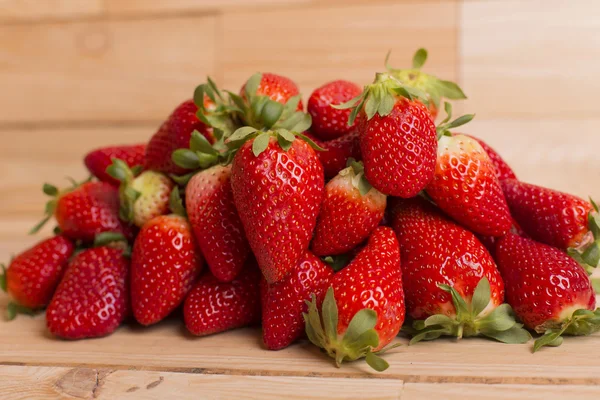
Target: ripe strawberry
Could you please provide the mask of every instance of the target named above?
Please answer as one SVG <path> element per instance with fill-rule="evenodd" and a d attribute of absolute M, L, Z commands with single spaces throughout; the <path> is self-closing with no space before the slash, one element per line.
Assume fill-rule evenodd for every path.
<path fill-rule="evenodd" d="M 237 130 L 229 139 L 233 143 L 247 140 L 238 150 L 233 161 L 231 180 L 234 201 L 248 239 L 249 244 L 268 283 L 273 283 L 280 280 L 290 272 L 307 249 L 312 236 L 323 195 L 324 180 L 322 167 L 316 154 L 307 142 L 295 138 L 293 134 L 287 130 L 260 132 L 253 128 L 245 127 Z M 294 132 L 301 132 L 306 129 L 294 129 Z"/>
<path fill-rule="evenodd" d="M 598 216 L 598 208 L 595 203 L 586 201 L 576 196 L 530 184 L 524 183 L 517 180 L 504 180 L 502 186 L 510 209 L 513 216 L 527 234 L 533 239 L 560 249 L 566 250 L 589 272 L 600 264 L 600 216 Z"/>
<path fill-rule="evenodd" d="M 128 286 L 129 268 L 129 262 L 123 255 L 123 250 L 104 246 L 85 250 L 73 258 L 66 270 L 65 274 L 56 291 L 46 311 L 46 317 L 48 329 L 53 335 L 66 339 L 77 339 L 98 337 L 107 335 L 115 331 L 129 313 L 129 290 Z"/>
<path fill-rule="evenodd" d="M 199 336 L 204 336 L 257 323 L 260 321 L 260 292 L 259 288 L 260 272 L 256 266 L 255 261 L 251 259 L 239 275 L 233 281 L 226 283 L 220 282 L 208 272 L 200 278 L 185 300 L 184 309 L 184 318 L 187 329 L 193 334 Z"/>
<path fill-rule="evenodd" d="M 422 103 L 412 99 L 416 96 L 426 96 L 421 92 L 403 84 L 395 78 L 386 73 L 378 73 L 374 83 L 365 87 L 365 91 L 361 95 L 338 107 L 342 109 L 349 108 L 353 109 L 349 119 L 350 124 L 354 123 L 355 117 L 361 113 L 361 121 L 358 125 L 360 136 L 360 148 L 367 180 L 378 190 L 387 195 L 402 197 L 412 197 L 419 193 L 432 179 L 435 167 L 437 142 L 435 127 L 430 113 Z"/>
<path fill-rule="evenodd" d="M 341 110 L 331 107 L 332 104 L 336 105 L 344 103 L 361 94 L 362 90 L 359 86 L 351 82 L 342 80 L 337 80 L 328 83 L 316 89 L 311 95 L 308 101 L 307 110 L 312 118 L 312 123 L 311 132 L 317 137 L 322 140 L 332 140 L 338 138 L 347 134 L 354 130 L 356 123 L 350 126 L 347 124 L 351 110 Z"/>
<path fill-rule="evenodd" d="M 497 244 L 502 237 L 487 236 L 481 235 L 476 235 L 481 242 L 487 249 L 492 256 L 495 257 L 495 253 Z M 522 229 L 518 223 L 511 217 L 511 221 L 512 225 L 509 231 L 510 232 L 519 236 L 524 237 L 528 237 L 526 233 Z"/>
<path fill-rule="evenodd" d="M 386 207 L 386 197 L 370 185 L 364 176 L 362 163 L 352 162 L 351 166 L 343 170 L 325 186 L 325 195 L 317 223 L 311 247 L 312 251 L 319 256 L 343 254 L 351 250 L 364 241 L 379 224 L 384 215 Z"/>
<path fill-rule="evenodd" d="M 45 307 L 50 301 L 67 265 L 69 259 L 75 250 L 72 242 L 63 236 L 58 235 L 42 241 L 15 257 L 11 262 L 8 269 L 0 277 L 0 287 L 10 295 L 15 303 L 10 303 L 8 307 L 8 318 L 13 319 L 18 312 L 26 312 Z"/>
<path fill-rule="evenodd" d="M 534 352 L 545 345 L 557 346 L 562 343 L 562 335 L 587 335 L 600 330 L 600 310 L 596 310 L 595 294 L 590 281 L 583 268 L 567 255 L 558 249 L 510 233 L 498 243 L 496 256 L 500 270 L 506 284 L 506 297 L 516 314 L 528 328 L 544 334 L 534 345 Z"/>
<path fill-rule="evenodd" d="M 484 149 L 495 168 L 497 177 L 501 181 L 507 179 L 516 179 L 516 176 L 514 172 L 511 168 L 504 160 L 500 155 L 500 154 L 482 140 L 473 136 L 465 134 L 460 134 L 468 137 L 477 141 L 483 149 Z"/>
<path fill-rule="evenodd" d="M 120 202 L 121 206 L 119 215 L 122 220 L 132 223 L 140 227 L 153 218 L 167 213 L 169 209 L 169 199 L 174 186 L 173 182 L 167 175 L 154 171 L 145 171 L 135 178 L 134 172 L 121 160 L 115 158 L 107 170 L 110 176 L 121 182 L 119 189 Z"/>
<path fill-rule="evenodd" d="M 87 182 L 59 192 L 57 188 L 46 183 L 43 189 L 45 193 L 54 198 L 46 204 L 46 216 L 39 224 L 32 229 L 31 233 L 35 233 L 54 215 L 61 232 L 67 237 L 73 240 L 79 240 L 92 243 L 97 234 L 105 232 L 120 232 L 128 238 L 132 238 L 134 233 L 132 227 L 119 219 L 119 196 L 118 189 L 108 182 Z"/>
<path fill-rule="evenodd" d="M 105 170 L 112 164 L 112 160 L 116 158 L 122 160 L 128 167 L 132 168 L 136 166 L 142 166 L 144 163 L 146 144 L 114 146 L 95 149 L 87 154 L 84 159 L 84 163 L 91 174 L 101 181 L 110 183 L 118 187 L 120 182 L 109 175 Z"/>
<path fill-rule="evenodd" d="M 324 174 L 326 179 L 330 179 L 336 176 L 342 170 L 346 167 L 347 163 L 350 157 L 360 162 L 361 158 L 359 136 L 359 132 L 356 128 L 349 133 L 336 139 L 325 141 L 318 140 L 313 134 L 307 132 L 306 136 L 313 140 L 319 146 L 325 149 L 325 151 L 316 152 L 323 166 Z"/>
<path fill-rule="evenodd" d="M 444 335 L 464 337 L 481 335 L 508 343 L 523 343 L 531 338 L 512 317 L 510 307 L 502 305 L 504 294 L 504 284 L 492 258 L 474 234 L 450 221 L 423 200 L 415 198 L 396 202 L 392 214 L 392 224 L 401 247 L 402 272 L 405 290 L 407 314 L 414 319 L 412 344 L 421 340 L 432 340 Z"/>
<path fill-rule="evenodd" d="M 184 217 L 172 214 L 165 216 L 156 217 L 145 224 L 140 231 L 134 244 L 132 256 L 131 273 L 131 293 L 133 313 L 137 321 L 143 325 L 149 325 L 159 322 L 171 313 L 184 299 L 187 293 L 193 286 L 203 267 L 203 259 L 194 239 L 190 225 Z"/>
<path fill-rule="evenodd" d="M 315 294 L 319 308 L 333 277 L 333 269 L 307 250 L 290 274 L 281 281 L 269 285 L 263 277 L 261 281 L 262 325 L 263 329 L 263 340 L 267 348 L 271 350 L 277 350 L 287 347 L 304 334 L 304 326 L 303 313 L 307 311 L 306 301 L 311 299 L 311 294 Z"/>
<path fill-rule="evenodd" d="M 252 95 L 259 96 L 265 96 L 276 102 L 283 104 L 287 103 L 289 99 L 300 94 L 298 87 L 292 80 L 286 77 L 271 73 L 260 73 L 252 76 L 240 89 L 240 96 L 247 98 L 249 90 Z M 303 106 L 300 100 L 295 108 L 299 111 L 303 110 Z"/>
<path fill-rule="evenodd" d="M 323 303 L 321 316 L 318 311 L 316 296 L 312 296 L 308 312 L 304 314 L 307 335 L 312 343 L 326 351 L 331 357 L 335 358 L 338 368 L 344 360 L 354 360 L 364 357 L 369 365 L 379 371 L 386 369 L 389 365 L 375 354 L 380 351 L 395 338 L 403 324 L 405 313 L 402 276 L 400 268 L 400 254 L 397 240 L 391 228 L 379 227 L 371 235 L 365 248 L 361 250 L 350 264 L 334 275 L 331 287 L 328 291 Z"/>
<path fill-rule="evenodd" d="M 423 73 L 421 70 L 427 59 L 428 54 L 425 49 L 421 48 L 416 51 L 413 57 L 411 69 L 394 69 L 387 63 L 390 55 L 388 52 L 385 63 L 389 73 L 407 85 L 415 88 L 427 93 L 428 106 L 434 120 L 437 116 L 441 99 L 444 98 L 456 100 L 467 98 L 459 86 L 452 82 L 443 80 L 431 75 Z"/>
<path fill-rule="evenodd" d="M 250 252 L 250 248 L 244 232 L 243 226 L 235 206 L 231 186 L 231 166 L 217 165 L 199 172 L 190 179 L 186 188 L 186 205 L 188 216 L 198 244 L 212 273 L 220 282 L 231 282 L 241 270 Z"/>
<path fill-rule="evenodd" d="M 178 106 L 152 137 L 147 145 L 145 157 L 145 169 L 158 171 L 167 174 L 174 174 L 178 175 L 185 174 L 187 170 L 176 165 L 172 159 L 172 153 L 179 148 L 187 148 L 189 144 L 192 132 L 197 131 L 206 137 L 210 142 L 214 142 L 213 129 L 200 120 L 197 115 L 198 108 L 193 100 L 188 100 Z M 205 97 L 204 107 L 208 109 L 212 108 L 211 100 Z"/>
<path fill-rule="evenodd" d="M 447 130 L 468 122 L 473 116 L 465 116 L 448 123 L 451 115 L 451 109 L 446 102 L 446 109 L 448 116 L 438 128 L 439 133 L 438 156 L 434 178 L 425 189 L 427 193 L 443 211 L 458 222 L 476 233 L 487 236 L 502 236 L 511 228 L 511 216 L 493 165 L 488 155 L 474 139 L 463 135 L 453 135 Z"/>

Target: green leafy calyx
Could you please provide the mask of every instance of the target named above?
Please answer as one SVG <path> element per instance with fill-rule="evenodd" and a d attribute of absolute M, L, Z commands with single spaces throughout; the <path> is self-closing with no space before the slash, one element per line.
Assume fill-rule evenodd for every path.
<path fill-rule="evenodd" d="M 136 177 L 135 171 L 133 168 L 129 168 L 128 164 L 121 159 L 113 158 L 112 163 L 106 170 L 109 175 L 120 182 L 119 191 L 120 204 L 119 215 L 120 219 L 126 222 L 133 222 L 134 218 L 134 204 L 141 195 L 141 193 L 133 188 L 133 182 Z"/>
<path fill-rule="evenodd" d="M 336 364 L 339 368 L 344 361 L 353 361 L 364 357 L 368 365 L 377 371 L 384 371 L 390 366 L 385 360 L 378 356 L 383 350 L 376 352 L 372 351 L 379 346 L 379 335 L 374 328 L 377 322 L 377 313 L 370 309 L 363 309 L 356 313 L 345 331 L 342 335 L 338 334 L 338 309 L 334 295 L 334 290 L 330 286 L 328 290 L 322 305 L 321 313 L 319 313 L 315 294 L 311 295 L 311 301 L 307 301 L 308 312 L 303 314 L 307 336 L 312 343 L 326 351 L 329 356 L 335 359 Z"/>
<path fill-rule="evenodd" d="M 543 336 L 537 339 L 534 344 L 533 353 L 545 346 L 557 347 L 561 345 L 563 341 L 563 335 L 584 336 L 600 331 L 600 307 L 594 311 L 583 309 L 576 310 L 569 319 L 559 324 L 551 323 L 552 326 L 543 326 L 536 328 L 536 331 L 544 332 Z"/>
<path fill-rule="evenodd" d="M 586 271 L 590 276 L 600 263 L 600 214 L 598 211 L 598 206 L 594 200 L 590 198 L 590 202 L 592 205 L 592 209 L 588 215 L 588 226 L 589 232 L 584 238 L 583 244 L 577 248 L 569 248 L 567 251 L 569 255 L 577 261 Z"/>
<path fill-rule="evenodd" d="M 184 217 L 187 217 L 187 213 L 183 203 L 183 200 L 181 196 L 179 188 L 175 187 L 170 193 L 169 202 L 169 206 L 172 212 L 177 215 Z"/>
<path fill-rule="evenodd" d="M 429 98 L 434 104 L 438 109 L 442 98 L 446 98 L 452 100 L 467 99 L 461 88 L 455 83 L 450 81 L 442 80 L 432 75 L 427 74 L 421 71 L 421 70 L 427 59 L 428 54 L 426 50 L 422 48 L 417 50 L 413 57 L 412 68 L 408 69 L 396 69 L 390 66 L 389 61 L 390 53 L 386 55 L 385 65 L 389 73 L 401 81 L 405 84 L 416 88 L 427 93 Z"/>
<path fill-rule="evenodd" d="M 10 321 L 15 319 L 18 314 L 27 315 L 33 316 L 33 315 L 37 314 L 38 310 L 33 309 L 26 307 L 14 302 L 9 302 L 7 306 L 6 313 L 6 320 Z"/>
<path fill-rule="evenodd" d="M 357 189 L 362 196 L 366 196 L 372 189 L 375 190 L 365 177 L 364 172 L 364 166 L 362 162 L 356 161 L 352 158 L 350 158 L 347 163 L 347 167 L 338 173 L 340 175 L 345 177 L 348 176 L 352 179 L 352 185 Z"/>
<path fill-rule="evenodd" d="M 4 264 L 0 264 L 0 268 L 2 273 L 0 275 L 0 290 L 4 291 L 2 292 L 7 292 L 7 280 L 6 275 L 7 269 L 5 265 Z"/>
<path fill-rule="evenodd" d="M 488 312 L 488 306 L 491 300 L 491 291 L 489 282 L 487 278 L 482 278 L 476 287 L 470 302 L 463 298 L 454 288 L 447 285 L 439 285 L 440 289 L 451 294 L 456 313 L 453 317 L 443 314 L 434 315 L 424 320 L 414 321 L 411 332 L 413 336 L 409 344 L 413 344 L 423 340 L 433 340 L 443 336 L 453 336 L 459 338 L 465 337 L 480 336 L 511 344 L 524 343 L 530 340 L 531 336 L 522 326 L 516 322 L 512 308 L 507 304 L 503 304 Z"/>
<path fill-rule="evenodd" d="M 455 128 L 466 124 L 472 120 L 475 116 L 475 114 L 467 114 L 459 117 L 451 121 L 450 120 L 452 117 L 452 105 L 446 101 L 444 106 L 446 114 L 446 118 L 440 122 L 436 128 L 438 140 L 443 136 L 452 136 L 450 130 Z"/>
<path fill-rule="evenodd" d="M 363 109 L 369 121 L 376 114 L 383 116 L 389 115 L 392 111 L 398 97 L 404 97 L 410 100 L 419 100 L 428 104 L 428 98 L 427 93 L 417 88 L 405 84 L 395 77 L 387 73 L 377 73 L 373 83 L 364 87 L 363 92 L 359 95 L 345 103 L 331 106 L 337 109 L 352 109 L 348 121 L 349 126 L 353 125 L 359 112 Z"/>

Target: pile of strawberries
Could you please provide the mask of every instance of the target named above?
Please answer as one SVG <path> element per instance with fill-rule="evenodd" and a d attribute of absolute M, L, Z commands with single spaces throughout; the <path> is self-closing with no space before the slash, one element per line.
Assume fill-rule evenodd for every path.
<path fill-rule="evenodd" d="M 450 103 L 443 103 L 447 117 L 436 127 L 434 123 L 443 99 L 466 98 L 459 86 L 420 71 L 428 54 L 422 49 L 415 54 L 412 68 L 377 73 L 374 82 L 363 88 L 343 80 L 327 83 L 313 92 L 305 110 L 296 84 L 288 78 L 268 73 L 251 75 L 238 94 L 220 90 L 210 79 L 195 90 L 193 99 L 179 105 L 146 144 L 102 148 L 88 153 L 84 162 L 94 178 L 62 190 L 46 183 L 46 217 L 34 230 L 53 218 L 56 222 L 55 235 L 14 257 L 1 280 L 13 300 L 8 307 L 9 316 L 46 309 L 46 323 L 51 334 L 69 340 L 109 335 L 131 316 L 141 325 L 154 325 L 182 307 L 184 324 L 192 334 L 202 336 L 260 323 L 266 349 L 283 349 L 304 336 L 335 359 L 337 364 L 362 357 L 377 371 L 389 366 L 380 356 L 402 329 L 414 343 L 446 336 L 463 337 L 480 336 L 506 343 L 525 343 L 531 339 L 530 332 L 540 335 L 533 348 L 561 345 L 563 335 L 588 335 L 600 329 L 600 311 L 595 309 L 595 293 L 588 273 L 600 262 L 600 218 L 596 204 L 560 192 L 519 181 L 497 152 L 477 138 L 453 131 L 473 119 L 471 114 L 452 120 Z"/>

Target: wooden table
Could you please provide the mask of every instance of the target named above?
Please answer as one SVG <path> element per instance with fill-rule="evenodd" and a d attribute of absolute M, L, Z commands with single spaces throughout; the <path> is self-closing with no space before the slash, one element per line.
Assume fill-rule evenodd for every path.
<path fill-rule="evenodd" d="M 600 394 L 600 334 L 591 337 L 567 338 L 562 347 L 546 349 L 531 355 L 531 345 L 506 345 L 479 339 L 447 340 L 400 347 L 385 356 L 392 366 L 382 374 L 371 372 L 364 363 L 351 363 L 337 370 L 330 360 L 307 341 L 277 352 L 262 349 L 259 329 L 242 329 L 204 338 L 196 338 L 187 333 L 177 316 L 149 329 L 129 324 L 107 338 L 70 342 L 54 339 L 46 331 L 43 315 L 34 317 L 20 316 L 13 322 L 0 321 L 0 399 L 7 399 L 181 399 L 227 398 L 346 399 L 471 399 L 597 399 Z M 0 306 L 5 307 L 7 297 L 0 297 Z"/>

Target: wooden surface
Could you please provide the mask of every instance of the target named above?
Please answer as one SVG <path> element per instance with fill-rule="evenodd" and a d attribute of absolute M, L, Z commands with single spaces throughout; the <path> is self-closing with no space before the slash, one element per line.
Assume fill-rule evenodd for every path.
<path fill-rule="evenodd" d="M 523 180 L 600 199 L 600 159 L 597 155 L 600 52 L 600 3 L 594 0 L 400 0 L 0 0 L 0 186 L 0 261 L 40 239 L 24 234 L 39 218 L 45 199 L 40 190 L 42 182 L 65 183 L 64 176 L 86 177 L 81 160 L 87 150 L 101 145 L 144 142 L 177 104 L 191 96 L 195 85 L 210 75 L 228 89 L 237 90 L 247 76 L 258 70 L 286 74 L 298 83 L 306 101 L 311 90 L 329 80 L 342 78 L 366 85 L 382 67 L 386 51 L 392 50 L 392 65 L 408 66 L 414 49 L 423 46 L 431 51 L 426 70 L 460 83 L 470 99 L 455 106 L 457 112 L 478 114 L 463 131 L 482 137 L 502 154 Z M 374 375 L 357 363 L 338 370 L 306 342 L 276 353 L 261 350 L 259 331 L 248 329 L 200 340 L 186 335 L 176 318 L 155 328 L 125 327 L 109 338 L 71 343 L 54 340 L 46 335 L 42 317 L 20 319 L 9 325 L 0 321 L 0 398 L 169 398 L 175 395 L 181 398 L 293 398 L 510 399 L 597 398 L 600 381 L 600 337 L 567 339 L 563 347 L 531 355 L 526 346 L 507 346 L 478 340 L 448 341 L 400 348 L 387 357 L 393 366 L 384 374 Z"/>

